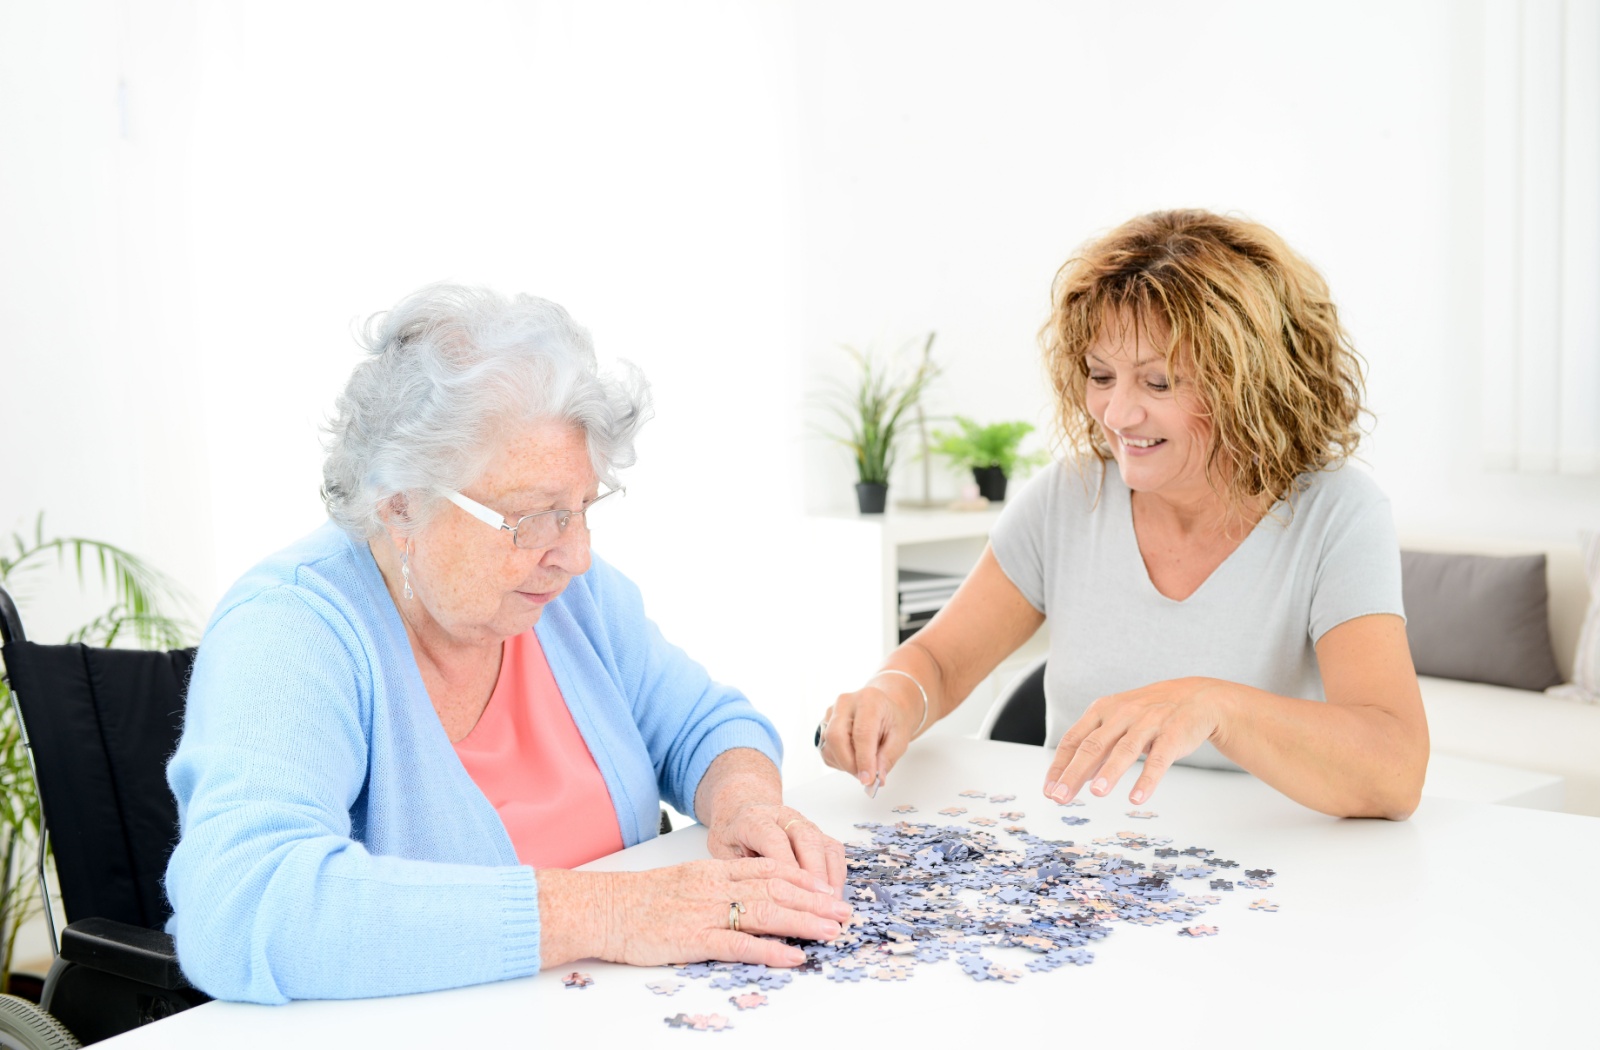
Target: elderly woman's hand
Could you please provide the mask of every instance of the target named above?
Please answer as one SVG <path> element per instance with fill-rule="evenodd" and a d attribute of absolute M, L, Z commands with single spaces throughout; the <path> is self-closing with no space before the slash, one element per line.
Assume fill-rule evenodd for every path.
<path fill-rule="evenodd" d="M 793 809 L 782 804 L 782 787 L 777 768 L 767 757 L 751 749 L 734 748 L 714 759 L 695 794 L 695 815 L 709 829 L 708 848 L 713 856 L 727 858 L 758 856 L 797 866 L 812 880 L 805 888 L 821 890 L 842 898 L 846 871 L 842 846 Z"/>
<path fill-rule="evenodd" d="M 552 870 L 540 871 L 541 963 L 547 968 L 590 956 L 639 966 L 715 960 L 783 967 L 800 965 L 806 959 L 802 950 L 772 938 L 787 937 L 828 942 L 840 935 L 851 914 L 848 905 L 828 893 L 815 891 L 815 878 L 796 867 L 770 858 L 696 861 L 644 872 L 592 873 Z"/>
<path fill-rule="evenodd" d="M 1145 687 L 1096 699 L 1062 738 L 1044 783 L 1044 795 L 1061 804 L 1072 800 L 1091 777 L 1090 791 L 1099 797 L 1107 794 L 1140 755 L 1147 755 L 1142 773 L 1128 796 L 1135 805 L 1147 801 L 1169 766 L 1217 734 L 1222 724 L 1222 704 L 1230 684 L 1212 678 L 1190 677 L 1159 682 Z"/>
<path fill-rule="evenodd" d="M 707 847 L 714 858 L 764 857 L 787 864 L 794 864 L 815 879 L 814 889 L 839 896 L 845 883 L 846 867 L 843 845 L 786 805 L 749 802 L 731 808 L 709 827 Z"/>

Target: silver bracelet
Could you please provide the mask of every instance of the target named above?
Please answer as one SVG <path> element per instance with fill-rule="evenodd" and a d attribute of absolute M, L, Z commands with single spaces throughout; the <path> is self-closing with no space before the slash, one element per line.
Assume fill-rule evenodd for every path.
<path fill-rule="evenodd" d="M 927 693 L 921 684 L 909 673 L 895 669 L 882 669 L 872 677 L 878 677 L 886 674 L 902 676 L 910 680 L 917 689 L 922 698 L 923 706 L 922 717 L 912 735 L 912 739 L 919 733 L 926 723 L 929 711 L 929 702 Z"/>

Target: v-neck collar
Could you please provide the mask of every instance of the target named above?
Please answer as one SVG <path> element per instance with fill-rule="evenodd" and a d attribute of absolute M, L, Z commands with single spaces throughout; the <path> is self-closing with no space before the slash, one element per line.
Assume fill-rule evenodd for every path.
<path fill-rule="evenodd" d="M 1230 565 L 1238 560 L 1242 551 L 1253 544 L 1263 522 L 1271 518 L 1283 504 L 1281 500 L 1274 503 L 1243 539 L 1206 577 L 1188 596 L 1179 600 L 1166 595 L 1154 584 L 1140 547 L 1133 517 L 1132 492 L 1117 470 L 1113 497 L 1122 501 L 1122 506 L 1114 511 L 1126 525 L 1126 547 L 1123 557 L 1131 557 L 1136 574 L 1150 594 L 1173 606 L 1185 606 L 1195 602 L 1219 575 L 1228 570 Z M 1115 464 L 1108 464 L 1108 475 Z"/>

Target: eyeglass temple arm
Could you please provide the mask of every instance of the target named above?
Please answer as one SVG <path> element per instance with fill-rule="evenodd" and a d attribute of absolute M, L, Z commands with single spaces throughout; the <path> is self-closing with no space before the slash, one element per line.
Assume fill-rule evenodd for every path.
<path fill-rule="evenodd" d="M 447 490 L 442 493 L 448 500 L 477 519 L 497 528 L 507 530 L 511 529 L 501 516 L 492 510 L 455 491 Z"/>

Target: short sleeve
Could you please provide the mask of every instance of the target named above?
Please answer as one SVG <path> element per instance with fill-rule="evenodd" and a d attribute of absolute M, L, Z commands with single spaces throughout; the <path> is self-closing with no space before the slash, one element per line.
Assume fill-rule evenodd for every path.
<path fill-rule="evenodd" d="M 1326 526 L 1311 605 L 1307 632 L 1314 646 L 1327 631 L 1357 617 L 1375 614 L 1393 614 L 1404 618 L 1399 547 L 1389 502 L 1370 480 L 1361 475 L 1361 486 L 1340 492 Z"/>
<path fill-rule="evenodd" d="M 1040 613 L 1049 614 L 1046 605 L 1050 553 L 1047 549 L 1047 531 L 1053 494 L 1063 467 L 1057 462 L 1030 479 L 1008 502 L 990 535 L 990 542 L 1000 568 L 1028 602 Z"/>

